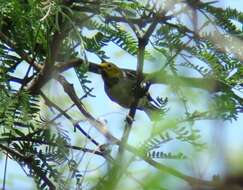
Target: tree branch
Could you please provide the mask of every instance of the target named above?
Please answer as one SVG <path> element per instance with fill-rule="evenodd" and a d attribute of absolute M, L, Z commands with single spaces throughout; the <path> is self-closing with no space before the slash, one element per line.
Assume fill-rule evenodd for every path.
<path fill-rule="evenodd" d="M 75 122 L 73 118 L 67 113 L 65 112 L 67 111 L 64 111 L 58 106 L 53 102 L 46 96 L 45 95 L 43 92 L 40 92 L 40 94 L 43 98 L 46 104 L 47 105 L 53 107 L 60 112 L 60 114 L 67 118 L 72 124 L 74 128 L 78 128 L 79 131 L 85 136 L 93 143 L 97 146 L 99 147 L 100 146 L 98 142 L 92 138 L 89 134 L 85 132 L 79 124 Z M 52 119 L 51 123 L 53 121 Z"/>
<path fill-rule="evenodd" d="M 211 181 L 203 180 L 193 177 L 186 175 L 175 169 L 167 166 L 163 164 L 157 162 L 148 157 L 142 152 L 135 148 L 127 144 L 125 146 L 126 150 L 130 151 L 130 152 L 139 157 L 150 165 L 151 165 L 160 171 L 168 173 L 185 181 L 190 185 L 194 187 L 216 187 L 220 185 L 220 183 L 216 181 Z"/>
<path fill-rule="evenodd" d="M 153 22 L 142 37 L 140 35 L 137 31 L 134 31 L 137 36 L 138 40 L 137 62 L 136 77 L 136 82 L 134 91 L 134 98 L 130 106 L 129 114 L 128 115 L 126 119 L 126 122 L 124 131 L 119 146 L 117 158 L 116 157 L 115 163 L 111 170 L 112 176 L 110 176 L 107 181 L 111 184 L 110 185 L 111 189 L 114 189 L 121 176 L 123 175 L 123 171 L 127 171 L 126 170 L 128 166 L 127 165 L 125 166 L 123 162 L 124 162 L 123 155 L 124 157 L 125 144 L 127 143 L 128 139 L 132 126 L 133 122 L 136 112 L 137 106 L 139 103 L 140 98 L 144 96 L 144 92 L 141 93 L 141 83 L 143 79 L 143 72 L 144 58 L 145 48 L 148 42 L 149 38 L 153 32 L 158 23 L 156 19 Z M 121 164 L 124 169 L 125 170 L 120 170 L 119 167 Z M 113 179 L 112 184 L 110 181 L 111 177 Z"/>
<path fill-rule="evenodd" d="M 10 142 L 8 143 L 15 141 L 23 141 L 36 143 L 41 144 L 52 146 L 57 146 L 55 147 L 61 146 L 57 143 L 51 142 L 47 142 L 36 139 L 34 139 L 27 137 L 12 137 L 10 138 L 0 138 L 0 142 L 4 143 L 6 142 Z M 99 151 L 81 147 L 69 145 L 63 145 L 67 148 L 69 148 L 75 150 L 79 150 L 85 152 L 96 154 L 100 156 L 103 156 L 103 153 Z"/>
<path fill-rule="evenodd" d="M 111 21 L 120 22 L 126 23 L 130 24 L 128 23 L 139 25 L 137 26 L 142 27 L 146 25 L 147 24 L 152 23 L 155 19 L 153 17 L 141 18 L 131 18 L 133 17 L 127 18 L 129 17 L 125 18 L 124 16 L 120 17 L 116 16 L 106 16 L 105 19 L 106 17 L 106 22 L 113 22 Z M 158 18 L 159 22 L 163 23 L 164 22 L 167 20 L 171 19 L 174 16 L 166 16 L 163 14 L 161 14 Z"/>
<path fill-rule="evenodd" d="M 195 88 L 199 88 L 213 93 L 216 92 L 223 91 L 229 88 L 228 87 L 228 86 L 221 82 L 215 79 L 211 78 L 198 78 L 194 77 L 178 76 L 176 77 L 172 75 L 165 73 L 165 71 L 161 72 L 162 71 L 156 71 L 158 72 L 148 73 L 143 73 L 143 79 L 148 80 L 153 84 L 163 84 L 167 85 L 171 83 L 173 81 L 179 81 L 182 86 L 190 87 Z M 56 72 L 63 72 L 71 68 L 80 66 L 86 62 L 82 59 L 74 59 L 67 62 L 57 64 L 55 68 Z M 89 72 L 100 74 L 100 68 L 98 64 L 91 62 L 89 62 Z M 129 69 L 124 69 L 122 70 L 127 71 L 133 74 L 136 74 L 136 71 Z"/>
<path fill-rule="evenodd" d="M 40 71 L 42 68 L 42 66 L 38 64 L 35 63 L 23 49 L 19 49 L 16 44 L 9 39 L 4 33 L 0 31 L 0 40 L 8 46 L 13 49 L 15 53 L 19 55 L 21 59 L 22 58 L 25 61 L 30 65 L 34 67 L 36 69 L 34 70 Z"/>
<path fill-rule="evenodd" d="M 160 70 L 156 72 L 150 73 L 143 73 L 143 79 L 147 80 L 151 82 L 151 84 L 163 84 L 168 85 L 174 81 L 180 82 L 180 85 L 187 87 L 195 88 L 199 88 L 211 92 L 209 93 L 221 92 L 219 91 L 224 91 L 229 88 L 229 87 L 220 81 L 216 79 L 210 78 L 199 78 L 193 77 L 179 76 L 175 76 L 168 74 L 163 71 L 163 74 Z M 39 89 L 37 88 L 40 88 L 56 75 L 57 73 L 61 73 L 68 70 L 72 68 L 81 66 L 86 63 L 83 59 L 73 59 L 69 61 L 56 64 L 50 72 L 50 74 L 46 73 L 45 77 L 43 77 L 42 81 L 42 85 L 38 86 L 33 87 L 31 86 L 35 84 L 31 84 L 25 88 L 32 94 L 35 94 Z M 91 62 L 89 62 L 89 72 L 100 74 L 100 68 L 98 64 Z M 130 72 L 136 75 L 136 71 L 129 69 L 124 69 L 122 70 Z"/>
<path fill-rule="evenodd" d="M 113 143 L 119 141 L 113 136 L 112 136 L 104 125 L 103 123 L 98 120 L 95 119 L 86 109 L 76 94 L 72 84 L 69 83 L 63 76 L 59 75 L 55 77 L 58 82 L 62 85 L 64 90 L 80 111 L 87 119 L 89 123 L 93 126 L 101 133 L 111 142 Z"/>
<path fill-rule="evenodd" d="M 55 70 L 54 66 L 58 53 L 60 49 L 61 44 L 63 40 L 68 34 L 71 29 L 72 29 L 69 23 L 65 21 L 60 15 L 58 21 L 60 22 L 59 25 L 60 30 L 56 30 L 52 37 L 52 40 L 50 44 L 50 51 L 48 56 L 47 57 L 43 67 L 35 78 L 32 80 L 27 88 L 27 90 L 31 92 L 31 94 L 37 94 L 40 92 L 39 91 L 46 82 L 52 78 L 52 74 L 56 74 L 52 71 Z"/>

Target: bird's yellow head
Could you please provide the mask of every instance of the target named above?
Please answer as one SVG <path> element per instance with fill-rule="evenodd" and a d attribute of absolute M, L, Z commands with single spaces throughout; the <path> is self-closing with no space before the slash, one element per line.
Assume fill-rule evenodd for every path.
<path fill-rule="evenodd" d="M 99 65 L 101 70 L 102 75 L 108 78 L 119 78 L 123 76 L 122 70 L 119 67 L 112 63 L 108 62 L 103 62 Z"/>

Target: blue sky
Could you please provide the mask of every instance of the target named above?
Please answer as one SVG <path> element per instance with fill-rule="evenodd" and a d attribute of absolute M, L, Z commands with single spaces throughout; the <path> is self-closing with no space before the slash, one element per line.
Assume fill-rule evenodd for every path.
<path fill-rule="evenodd" d="M 163 151 L 169 151 L 173 150 L 191 153 L 191 159 L 182 162 L 183 164 L 176 164 L 172 161 L 168 161 L 168 164 L 175 164 L 177 168 L 182 171 L 190 171 L 191 175 L 200 176 L 209 179 L 215 174 L 221 173 L 225 168 L 225 164 L 229 163 L 233 167 L 237 167 L 239 160 L 237 160 L 239 154 L 243 155 L 243 140 L 242 136 L 243 132 L 243 114 L 239 114 L 238 120 L 230 122 L 212 121 L 204 121 L 196 123 L 196 127 L 202 131 L 202 140 L 206 142 L 210 145 L 209 149 L 199 153 L 193 152 L 188 145 L 182 146 L 176 142 L 163 147 Z M 92 81 L 91 85 L 94 89 L 93 93 L 97 97 L 85 100 L 87 107 L 94 116 L 106 123 L 111 133 L 118 138 L 121 137 L 124 125 L 124 119 L 128 110 L 122 108 L 115 103 L 111 102 L 104 92 L 102 80 L 98 75 L 90 73 L 88 78 Z M 128 142 L 137 147 L 151 135 L 153 122 L 151 122 L 145 113 L 138 111 Z M 27 190 L 32 190 L 34 184 L 31 178 L 27 177 L 19 165 L 9 159 L 8 162 L 8 177 L 13 184 L 6 184 L 13 190 L 23 188 Z M 126 54 L 114 45 L 106 46 L 105 50 L 110 57 L 109 61 L 114 62 L 121 67 L 134 69 L 136 66 L 136 58 Z M 171 116 L 175 114 L 179 117 L 181 107 L 177 104 L 176 100 L 171 97 L 169 87 L 158 85 L 151 88 L 152 94 L 157 95 L 168 96 L 172 103 Z M 45 88 L 45 92 L 49 94 L 52 100 L 59 102 L 61 101 L 63 107 L 68 107 L 69 101 L 63 97 L 56 96 L 56 93 L 63 94 L 62 89 L 56 82 L 50 82 Z M 209 97 L 208 93 L 202 92 L 195 94 L 203 101 L 197 102 L 195 98 L 194 107 L 203 109 Z M 100 159 L 92 160 L 92 164 L 89 169 L 91 170 L 89 174 L 91 179 L 97 177 L 99 171 L 92 170 L 101 165 L 104 161 Z M 237 0 L 225 1 L 219 1 L 220 6 L 227 7 L 228 5 L 243 11 L 243 4 Z M 73 137 L 72 142 L 78 144 L 85 143 L 80 138 L 80 134 L 73 133 L 71 124 L 65 121 L 65 127 L 68 127 L 69 134 Z M 90 127 L 86 121 L 82 121 L 81 124 L 100 142 L 105 142 L 105 139 L 97 133 L 95 129 Z M 73 82 L 78 94 L 82 93 L 78 80 L 74 77 L 74 72 L 71 70 L 64 74 Z M 133 171 L 147 171 L 152 169 L 143 163 L 137 163 L 132 167 Z M 156 68 L 157 64 L 146 61 L 145 64 L 145 71 L 151 71 Z M 76 108 L 71 111 L 73 117 L 78 120 L 82 119 L 82 115 L 78 114 Z M 91 55 L 88 55 L 89 60 L 98 63 L 100 62 L 98 58 Z M 45 113 L 50 111 L 42 104 L 43 114 L 49 115 Z M 0 162 L 0 167 L 3 168 L 4 164 L 4 158 Z M 2 181 L 3 169 L 0 172 L 0 182 Z M 189 95 L 196 93 L 192 90 L 188 90 Z M 21 75 L 22 68 L 19 68 L 19 74 Z M 82 165 L 79 170 L 86 169 Z M 90 161 L 88 157 L 86 162 Z M 132 182 L 128 185 L 134 185 Z M 73 155 L 77 157 L 81 155 Z M 169 125 L 167 123 L 163 125 Z"/>

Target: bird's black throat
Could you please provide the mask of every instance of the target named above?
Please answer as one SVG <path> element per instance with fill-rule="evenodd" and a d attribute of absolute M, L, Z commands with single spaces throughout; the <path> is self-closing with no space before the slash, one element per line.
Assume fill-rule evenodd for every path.
<path fill-rule="evenodd" d="M 110 88 L 111 88 L 118 83 L 119 79 L 120 78 L 114 77 L 108 77 L 108 75 L 104 72 L 101 73 L 104 83 L 105 83 L 105 87 L 109 89 Z"/>

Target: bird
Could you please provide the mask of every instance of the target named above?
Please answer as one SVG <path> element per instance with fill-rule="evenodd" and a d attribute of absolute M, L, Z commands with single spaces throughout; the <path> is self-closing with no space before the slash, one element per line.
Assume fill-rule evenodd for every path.
<path fill-rule="evenodd" d="M 132 103 L 134 102 L 135 96 L 135 91 L 137 84 L 137 77 L 135 73 L 130 72 L 127 70 L 123 70 L 113 63 L 105 61 L 105 63 L 103 60 L 99 66 L 101 73 L 102 78 L 104 82 L 104 89 L 109 98 L 114 102 L 115 102 L 124 108 L 130 108 Z M 150 84 L 144 82 L 140 84 L 140 89 L 142 93 L 137 106 L 137 109 L 144 111 L 147 115 L 151 118 L 153 112 L 159 110 L 160 104 L 153 99 L 148 91 Z"/>

